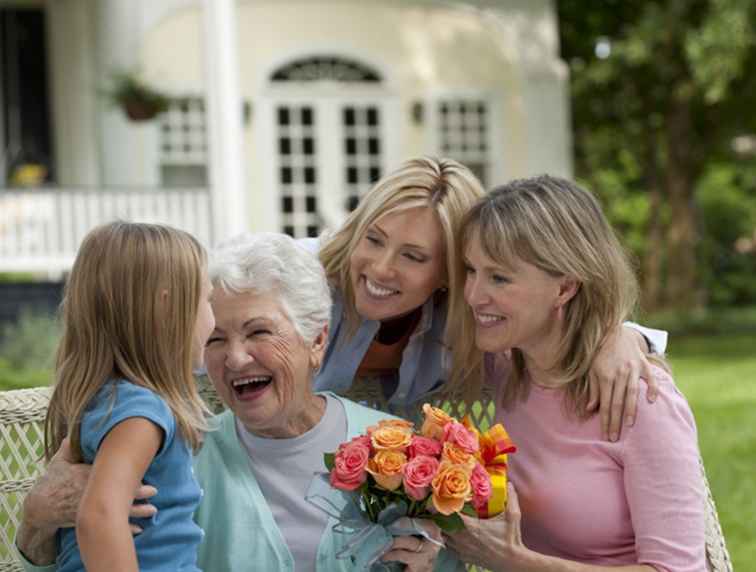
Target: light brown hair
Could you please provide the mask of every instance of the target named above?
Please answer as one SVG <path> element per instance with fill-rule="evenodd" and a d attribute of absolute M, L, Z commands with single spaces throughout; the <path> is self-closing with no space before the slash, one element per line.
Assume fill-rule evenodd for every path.
<path fill-rule="evenodd" d="M 555 277 L 569 276 L 579 283 L 578 291 L 565 306 L 564 329 L 554 372 L 567 381 L 567 408 L 582 417 L 588 398 L 587 374 L 607 334 L 621 325 L 635 309 L 638 295 L 637 281 L 627 256 L 594 196 L 571 181 L 546 175 L 511 182 L 493 190 L 467 213 L 459 236 L 461 253 L 476 234 L 487 257 L 506 268 L 514 268 L 516 260 L 522 260 Z M 520 350 L 512 349 L 513 373 L 506 383 L 503 395 L 503 405 L 507 407 L 527 395 L 524 360 Z M 458 325 L 458 338 L 465 347 L 460 350 L 468 364 L 479 364 L 482 357 L 474 345 L 474 319 L 468 306 L 464 319 Z M 460 280 L 465 272 L 464 264 L 456 268 Z"/>
<path fill-rule="evenodd" d="M 205 421 L 206 409 L 197 391 L 192 372 L 192 344 L 206 258 L 203 247 L 188 233 L 167 226 L 139 223 L 115 222 L 93 229 L 85 238 L 79 250 L 65 288 L 61 309 L 63 335 L 57 351 L 54 389 L 45 422 L 45 455 L 49 461 L 65 437 L 70 437 L 72 453 L 81 459 L 80 425 L 83 411 L 103 385 L 111 379 L 123 379 L 156 392 L 164 399 L 175 417 L 180 433 L 194 450 L 199 447 L 201 432 L 207 428 Z"/>
<path fill-rule="evenodd" d="M 445 249 L 445 280 L 448 296 L 438 293 L 448 301 L 445 342 L 452 355 L 450 378 L 447 390 L 460 386 L 471 373 L 459 368 L 463 363 L 456 358 L 456 345 L 451 343 L 454 324 L 465 312 L 464 302 L 460 293 L 465 282 L 459 282 L 456 274 L 450 271 L 457 266 L 456 238 L 463 216 L 484 193 L 480 182 L 468 168 L 453 160 L 423 157 L 410 160 L 382 179 L 368 192 L 340 229 L 329 238 L 320 250 L 319 256 L 329 282 L 341 291 L 344 301 L 345 315 L 350 333 L 355 333 L 360 320 L 355 307 L 354 293 L 350 276 L 350 258 L 371 224 L 386 214 L 418 207 L 430 207 L 436 214 L 442 230 Z"/>

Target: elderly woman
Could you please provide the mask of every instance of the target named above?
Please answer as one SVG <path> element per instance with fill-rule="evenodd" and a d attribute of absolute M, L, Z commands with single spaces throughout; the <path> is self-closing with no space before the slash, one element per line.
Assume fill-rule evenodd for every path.
<path fill-rule="evenodd" d="M 304 499 L 315 472 L 324 470 L 323 456 L 387 415 L 328 393 L 312 393 L 312 377 L 321 365 L 327 339 L 331 299 L 323 270 L 316 258 L 285 235 L 263 234 L 239 237 L 219 247 L 209 270 L 215 287 L 212 302 L 217 324 L 204 352 L 209 376 L 229 410 L 217 417 L 217 429 L 207 434 L 195 462 L 195 474 L 205 494 L 195 518 L 205 533 L 197 563 L 205 571 L 278 570 L 316 571 L 351 570 L 351 560 L 336 555 L 350 537 L 333 531 L 334 520 Z M 36 561 L 50 561 L 49 536 L 62 523 L 71 521 L 71 507 L 56 506 L 60 489 L 68 486 L 73 467 L 59 459 L 47 473 L 57 471 L 31 491 L 26 502 L 25 522 L 17 538 L 19 550 Z M 439 551 L 438 545 L 415 537 L 397 538 L 384 559 L 404 562 L 410 570 L 453 569 L 461 565 L 449 552 Z M 343 498 L 334 491 L 333 503 Z M 431 532 L 440 538 L 437 528 Z"/>

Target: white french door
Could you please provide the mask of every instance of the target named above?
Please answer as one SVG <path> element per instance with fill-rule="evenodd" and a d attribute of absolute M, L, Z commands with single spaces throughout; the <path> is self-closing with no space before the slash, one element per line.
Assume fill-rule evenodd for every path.
<path fill-rule="evenodd" d="M 316 236 L 326 228 L 334 229 L 339 226 L 372 184 L 385 174 L 386 166 L 392 158 L 388 148 L 391 141 L 386 131 L 393 111 L 391 103 L 376 97 L 352 97 L 348 98 L 279 96 L 272 99 L 268 118 L 271 123 L 267 131 L 273 139 L 266 147 L 274 151 L 271 163 L 272 175 L 268 178 L 273 188 L 269 190 L 278 197 L 278 216 L 281 231 L 296 237 Z"/>

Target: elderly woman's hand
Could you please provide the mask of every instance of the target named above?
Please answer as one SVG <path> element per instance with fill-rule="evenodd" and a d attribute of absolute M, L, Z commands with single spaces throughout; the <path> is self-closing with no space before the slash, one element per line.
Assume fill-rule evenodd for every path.
<path fill-rule="evenodd" d="M 437 543 L 415 536 L 404 536 L 396 537 L 390 550 L 381 558 L 385 561 L 396 561 L 404 563 L 408 572 L 429 572 L 433 570 L 439 552 L 443 546 L 441 532 L 437 525 L 431 521 L 422 520 L 422 525 L 431 538 L 435 539 Z"/>
<path fill-rule="evenodd" d="M 647 397 L 650 402 L 654 401 L 658 392 L 658 385 L 651 374 L 650 363 L 647 358 L 648 348 L 645 338 L 638 332 L 623 325 L 609 336 L 596 357 L 589 375 L 589 388 L 590 394 L 588 409 L 593 411 L 598 405 L 600 415 L 603 438 L 613 441 L 619 439 L 621 425 L 633 426 L 636 417 L 639 383 L 641 376 L 648 385 Z"/>
<path fill-rule="evenodd" d="M 37 528 L 47 528 L 56 529 L 74 526 L 79 503 L 87 483 L 91 469 L 90 465 L 75 463 L 70 448 L 69 440 L 65 439 L 58 450 L 49 463 L 44 474 L 39 477 L 25 498 L 23 507 L 24 521 L 27 525 Z"/>
<path fill-rule="evenodd" d="M 91 466 L 75 462 L 68 439 L 65 439 L 48 465 L 44 474 L 39 477 L 25 498 L 23 505 L 23 519 L 16 538 L 17 546 L 29 560 L 36 564 L 41 565 L 54 562 L 55 556 L 55 545 L 54 541 L 56 529 L 74 526 L 79 505 L 88 481 Z M 156 513 L 156 508 L 149 504 L 134 504 L 129 515 L 135 518 L 148 518 Z M 148 499 L 158 493 L 154 487 L 143 485 L 135 493 L 135 499 Z M 132 532 L 136 534 L 142 531 L 139 527 L 131 525 Z"/>
<path fill-rule="evenodd" d="M 22 514 L 23 518 L 16 537 L 17 546 L 32 563 L 39 565 L 51 564 L 56 556 L 55 533 L 58 528 L 73 526 L 75 521 L 77 508 L 88 479 L 90 467 L 82 464 L 74 464 L 68 439 L 65 439 L 47 467 L 46 472 L 39 477 L 24 499 Z"/>
<path fill-rule="evenodd" d="M 520 526 L 521 517 L 519 504 L 516 492 L 513 486 L 509 482 L 507 507 L 505 512 L 488 519 L 482 519 L 461 515 L 465 525 L 464 529 L 449 535 L 445 535 L 447 547 L 455 552 L 463 562 L 487 569 L 493 572 L 518 569 L 517 564 L 527 550 L 522 542 Z"/>

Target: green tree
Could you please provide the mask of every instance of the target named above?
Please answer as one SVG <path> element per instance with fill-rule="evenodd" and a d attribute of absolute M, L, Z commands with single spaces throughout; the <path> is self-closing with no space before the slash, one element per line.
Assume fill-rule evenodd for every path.
<path fill-rule="evenodd" d="M 737 161 L 731 147 L 734 136 L 756 132 L 756 40 L 752 25 L 756 17 L 756 0 L 640 0 L 636 2 L 609 0 L 587 4 L 578 0 L 559 0 L 558 7 L 563 57 L 570 67 L 577 175 L 603 196 L 612 217 L 629 235 L 641 258 L 645 305 L 651 307 L 667 306 L 687 309 L 704 302 L 699 259 L 704 223 L 695 193 L 710 164 Z"/>

